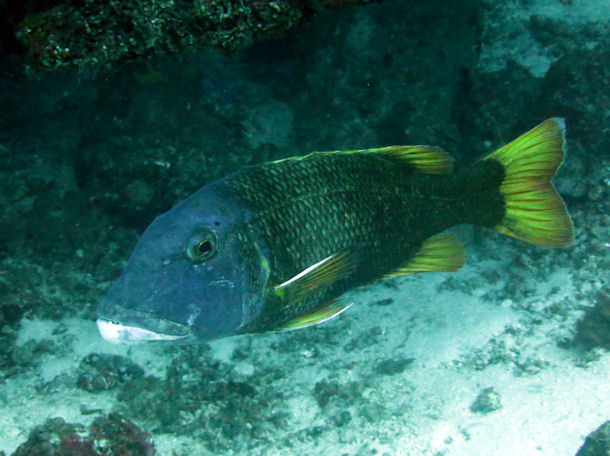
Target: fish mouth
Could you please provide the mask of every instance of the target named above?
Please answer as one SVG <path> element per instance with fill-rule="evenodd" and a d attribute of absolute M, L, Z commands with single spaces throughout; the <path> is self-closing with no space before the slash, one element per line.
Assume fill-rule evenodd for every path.
<path fill-rule="evenodd" d="M 102 337 L 109 342 L 118 343 L 133 343 L 149 341 L 182 341 L 192 338 L 193 335 L 192 330 L 189 326 L 160 317 L 136 311 L 130 311 L 128 315 L 119 319 L 111 318 L 107 318 L 101 315 L 96 321 L 98 329 Z"/>

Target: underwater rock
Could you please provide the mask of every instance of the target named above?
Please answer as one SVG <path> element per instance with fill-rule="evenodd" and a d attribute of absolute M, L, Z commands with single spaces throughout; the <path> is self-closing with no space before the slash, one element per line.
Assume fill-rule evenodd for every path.
<path fill-rule="evenodd" d="M 255 148 L 265 144 L 271 144 L 280 149 L 287 146 L 290 142 L 290 138 L 293 134 L 293 114 L 289 106 L 284 103 L 277 101 L 270 101 L 266 103 L 252 108 L 248 117 L 243 123 L 245 137 L 247 142 L 250 147 Z"/>
<path fill-rule="evenodd" d="M 67 325 L 63 323 L 59 323 L 56 328 L 52 330 L 52 335 L 61 335 L 67 333 L 68 329 Z"/>
<path fill-rule="evenodd" d="M 583 347 L 586 350 L 590 350 L 596 347 L 600 347 L 610 351 L 610 295 L 604 290 L 597 293 L 594 306 L 586 309 L 583 319 L 579 320 L 576 326 L 576 333 L 573 340 L 575 345 Z"/>
<path fill-rule="evenodd" d="M 474 402 L 471 404 L 470 409 L 473 413 L 477 413 L 486 414 L 499 409 L 502 407 L 500 394 L 492 387 L 490 387 L 482 390 L 478 395 Z"/>
<path fill-rule="evenodd" d="M 374 423 L 379 421 L 385 418 L 387 414 L 386 410 L 382 404 L 375 402 L 366 402 L 360 409 L 360 413 L 362 417 L 370 423 Z"/>
<path fill-rule="evenodd" d="M 287 419 L 285 395 L 277 389 L 277 377 L 282 375 L 282 371 L 269 368 L 246 376 L 238 374 L 231 365 L 212 359 L 208 345 L 194 345 L 178 350 L 163 379 L 146 376 L 130 384 L 129 388 L 122 388 L 118 396 L 120 412 L 129 417 L 136 417 L 158 432 L 166 432 L 198 439 L 202 447 L 213 454 L 226 454 L 230 448 L 237 454 L 258 454 L 248 451 L 277 436 L 278 429 L 286 426 Z"/>
<path fill-rule="evenodd" d="M 148 206 L 155 195 L 155 192 L 153 186 L 144 180 L 140 178 L 133 181 L 127 185 L 126 192 L 129 203 L 136 208 L 144 207 Z"/>
<path fill-rule="evenodd" d="M 331 417 L 330 421 L 334 426 L 338 427 L 342 427 L 351 422 L 352 418 L 351 414 L 348 410 L 344 410 Z"/>
<path fill-rule="evenodd" d="M 82 389 L 89 392 L 98 392 L 112 389 L 119 385 L 127 382 L 133 380 L 141 379 L 144 375 L 143 369 L 128 359 L 119 355 L 99 354 L 92 353 L 86 356 L 81 361 L 79 367 L 79 373 L 77 381 L 77 386 Z"/>
<path fill-rule="evenodd" d="M 33 428 L 28 437 L 27 441 L 19 446 L 12 456 L 43 456 L 47 455 L 60 456 L 67 456 L 71 455 L 80 456 L 99 456 L 100 454 L 93 449 L 93 442 L 85 440 L 81 440 L 81 434 L 85 428 L 79 424 L 73 424 L 65 422 L 63 418 L 58 417 L 49 419 L 43 424 Z"/>
<path fill-rule="evenodd" d="M 374 326 L 365 331 L 353 338 L 344 345 L 344 350 L 350 352 L 361 350 L 370 347 L 374 346 L 379 342 L 379 338 L 384 332 L 383 328 L 379 326 Z"/>
<path fill-rule="evenodd" d="M 51 339 L 44 339 L 40 341 L 31 339 L 21 345 L 18 345 L 13 351 L 12 358 L 17 365 L 24 366 L 35 364 L 39 356 L 44 353 L 54 353 L 56 350 L 56 345 Z"/>
<path fill-rule="evenodd" d="M 327 405 L 333 396 L 337 396 L 340 392 L 340 385 L 336 382 L 331 382 L 324 380 L 317 383 L 314 388 L 314 396 L 319 406 L 323 408 Z"/>
<path fill-rule="evenodd" d="M 576 456 L 608 456 L 610 453 L 610 421 L 607 421 L 586 437 L 585 441 L 576 454 Z"/>
<path fill-rule="evenodd" d="M 590 190 L 590 179 L 583 179 L 582 176 L 588 175 L 588 162 L 584 158 L 586 154 L 579 142 L 574 141 L 570 143 L 570 158 L 558 171 L 555 181 L 555 185 L 560 194 L 572 199 L 581 199 L 585 198 Z"/>
<path fill-rule="evenodd" d="M 5 326 L 0 334 L 0 347 L 3 347 L 0 351 L 0 379 L 9 376 L 11 372 L 15 370 L 15 363 L 13 355 L 17 338 L 16 332 Z"/>
<path fill-rule="evenodd" d="M 356 382 L 349 382 L 342 384 L 334 380 L 321 380 L 315 384 L 313 394 L 318 404 L 321 408 L 325 408 L 332 402 L 340 409 L 348 406 L 361 399 L 361 386 Z"/>
<path fill-rule="evenodd" d="M 94 420 L 90 427 L 88 435 L 85 434 L 85 427 L 80 424 L 67 423 L 62 417 L 48 419 L 44 424 L 35 427 L 30 433 L 26 442 L 19 446 L 12 456 L 117 456 L 121 455 L 138 456 L 154 456 L 156 452 L 149 435 L 131 422 L 126 420 L 120 414 L 112 413 L 105 417 L 99 417 Z"/>
<path fill-rule="evenodd" d="M 3 302 L 0 306 L 0 327 L 3 327 L 5 325 L 12 325 L 18 322 L 21 318 L 23 314 L 23 309 L 16 305 L 11 303 L 7 303 Z M 2 288 L 0 288 L 0 292 L 3 296 L 5 291 L 2 286 Z"/>
<path fill-rule="evenodd" d="M 107 455 L 154 456 L 156 452 L 149 433 L 145 432 L 132 422 L 125 419 L 119 414 L 115 413 L 111 413 L 106 417 L 99 417 L 94 420 L 90 427 L 90 436 L 101 448 L 102 454 Z"/>
<path fill-rule="evenodd" d="M 387 298 L 385 299 L 378 300 L 376 301 L 371 303 L 371 305 L 383 306 L 387 306 L 393 303 L 395 299 L 391 298 Z"/>
<path fill-rule="evenodd" d="M 411 364 L 416 360 L 413 358 L 400 358 L 396 359 L 388 359 L 381 361 L 376 365 L 375 370 L 378 373 L 382 375 L 395 375 L 401 373 Z"/>
<path fill-rule="evenodd" d="M 0 281 L 0 294 L 4 298 L 0 304 L 0 348 L 0 378 L 8 374 L 8 369 L 15 366 L 14 352 L 16 348 L 16 342 L 18 338 L 17 332 L 14 328 L 23 315 L 23 309 L 19 306 L 13 303 L 7 302 L 5 291 L 5 285 L 8 287 L 7 283 Z"/>
<path fill-rule="evenodd" d="M 37 347 L 37 342 L 34 340 L 29 340 L 23 344 L 16 347 L 13 351 L 13 360 L 17 365 L 21 365 L 23 366 L 33 364 L 35 360 L 36 356 L 35 351 Z"/>
<path fill-rule="evenodd" d="M 286 0 L 244 2 L 239 0 L 196 0 L 192 2 L 116 0 L 69 2 L 61 3 L 53 8 L 26 17 L 19 27 L 17 38 L 29 48 L 29 70 L 56 69 L 69 66 L 86 67 L 105 67 L 137 57 L 158 53 L 173 54 L 190 48 L 200 49 L 212 47 L 232 50 L 249 43 L 255 36 L 283 31 L 309 20 L 318 12 L 327 8 L 356 3 L 365 3 L 371 0 L 319 0 L 312 2 L 297 2 Z"/>
<path fill-rule="evenodd" d="M 65 372 L 62 372 L 49 381 L 38 385 L 36 388 L 38 392 L 49 395 L 54 394 L 60 393 L 60 392 L 73 389 L 75 384 L 76 379 L 71 375 Z"/>
<path fill-rule="evenodd" d="M 579 141 L 585 148 L 583 157 L 589 162 L 589 170 L 593 170 L 596 162 L 601 156 L 607 156 L 610 145 L 610 138 L 600 133 L 610 121 L 610 113 L 606 108 L 610 102 L 610 68 L 604 64 L 610 57 L 610 52 L 605 45 L 599 45 L 591 49 L 581 49 L 570 52 L 556 62 L 552 64 L 544 80 L 544 84 L 541 89 L 539 105 L 544 106 L 545 112 L 551 112 L 560 113 L 565 116 L 568 127 L 568 133 L 572 142 Z M 570 148 L 570 159 L 581 151 Z M 610 38 L 607 31 L 603 40 L 607 43 Z M 597 154 L 591 151 L 600 151 Z"/>

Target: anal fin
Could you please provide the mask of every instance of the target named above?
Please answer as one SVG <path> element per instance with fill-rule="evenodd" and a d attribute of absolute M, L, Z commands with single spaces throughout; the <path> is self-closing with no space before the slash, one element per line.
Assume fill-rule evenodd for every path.
<path fill-rule="evenodd" d="M 341 306 L 334 306 L 336 299 L 335 299 L 325 306 L 307 314 L 295 318 L 275 329 L 278 331 L 286 331 L 299 329 L 325 322 L 337 316 L 349 308 L 353 304 L 349 304 Z"/>
<path fill-rule="evenodd" d="M 465 250 L 457 238 L 451 235 L 437 235 L 426 240 L 414 256 L 410 259 L 408 263 L 394 271 L 384 276 L 384 278 L 391 278 L 414 273 L 427 272 L 451 272 L 459 270 L 465 261 Z"/>

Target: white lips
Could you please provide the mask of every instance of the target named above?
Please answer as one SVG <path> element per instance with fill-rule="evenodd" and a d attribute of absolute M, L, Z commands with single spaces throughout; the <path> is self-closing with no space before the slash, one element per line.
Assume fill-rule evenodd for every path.
<path fill-rule="evenodd" d="M 106 340 L 113 343 L 132 343 L 145 341 L 162 340 L 178 340 L 189 336 L 179 336 L 163 334 L 132 326 L 126 326 L 102 319 L 97 319 L 97 325 L 101 336 Z"/>

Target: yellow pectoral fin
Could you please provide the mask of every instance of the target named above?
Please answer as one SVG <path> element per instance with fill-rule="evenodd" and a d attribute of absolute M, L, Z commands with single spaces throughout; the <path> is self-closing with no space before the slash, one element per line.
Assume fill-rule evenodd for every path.
<path fill-rule="evenodd" d="M 332 255 L 309 267 L 290 279 L 274 287 L 273 293 L 283 301 L 287 303 L 294 303 L 309 297 L 333 284 L 338 280 L 347 276 L 353 269 L 355 265 L 353 256 L 348 249 L 337 254 Z"/>
<path fill-rule="evenodd" d="M 327 305 L 322 308 L 320 308 L 313 312 L 300 316 L 276 328 L 277 331 L 286 331 L 299 329 L 325 322 L 337 316 L 349 308 L 352 304 L 341 306 L 332 306 L 337 300 L 333 300 Z"/>
<path fill-rule="evenodd" d="M 394 271 L 384 276 L 384 278 L 391 278 L 414 273 L 425 272 L 451 272 L 459 270 L 465 261 L 465 250 L 457 238 L 451 235 L 438 235 L 425 240 L 415 256 L 410 259 L 408 263 Z"/>

